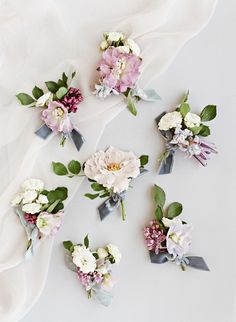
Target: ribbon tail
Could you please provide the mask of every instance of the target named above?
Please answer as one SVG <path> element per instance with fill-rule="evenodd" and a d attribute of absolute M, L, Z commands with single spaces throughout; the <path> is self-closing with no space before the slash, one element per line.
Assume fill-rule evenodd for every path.
<path fill-rule="evenodd" d="M 160 165 L 159 172 L 160 175 L 167 174 L 168 174 L 172 172 L 174 162 L 174 158 L 175 152 L 171 150 L 172 151 L 168 151 L 168 156 L 163 160 L 162 160 Z"/>
<path fill-rule="evenodd" d="M 69 135 L 72 140 L 73 141 L 75 145 L 77 150 L 80 151 L 80 150 L 82 146 L 85 141 L 84 137 L 82 135 L 79 131 L 74 128 Z"/>
<path fill-rule="evenodd" d="M 35 130 L 35 134 L 41 138 L 45 140 L 52 132 L 52 130 L 45 124 L 43 124 L 36 132 Z"/>
<path fill-rule="evenodd" d="M 187 258 L 189 263 L 187 265 L 196 269 L 202 270 L 205 271 L 210 271 L 210 270 L 205 261 L 202 257 L 196 256 L 189 256 L 185 257 Z"/>
<path fill-rule="evenodd" d="M 100 289 L 97 290 L 96 288 L 92 288 L 92 297 L 101 304 L 107 307 L 110 305 L 113 297 L 112 296 L 110 293 L 104 290 Z"/>
<path fill-rule="evenodd" d="M 98 208 L 98 210 L 100 217 L 101 221 L 105 219 L 116 207 L 117 209 L 120 200 L 114 201 L 115 200 L 111 197 L 110 197 L 102 203 Z"/>
<path fill-rule="evenodd" d="M 156 254 L 155 252 L 151 251 L 149 253 L 151 262 L 154 263 L 158 264 L 162 264 L 168 261 L 169 259 L 169 254 L 165 252 L 163 253 Z"/>

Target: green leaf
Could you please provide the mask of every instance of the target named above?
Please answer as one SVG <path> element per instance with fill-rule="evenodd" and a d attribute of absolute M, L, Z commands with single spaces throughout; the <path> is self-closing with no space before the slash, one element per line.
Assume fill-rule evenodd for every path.
<path fill-rule="evenodd" d="M 87 248 L 89 248 L 89 239 L 87 234 L 84 239 L 84 246 Z"/>
<path fill-rule="evenodd" d="M 105 189 L 103 185 L 100 184 L 95 182 L 96 183 L 92 183 L 91 186 L 91 188 L 95 191 L 103 191 Z"/>
<path fill-rule="evenodd" d="M 171 219 L 181 214 L 181 213 L 183 209 L 182 204 L 178 202 L 174 202 L 170 204 L 167 210 L 166 218 Z"/>
<path fill-rule="evenodd" d="M 109 197 L 110 196 L 110 192 L 108 191 L 104 193 L 99 196 L 101 198 Z"/>
<path fill-rule="evenodd" d="M 66 87 L 61 87 L 57 90 L 56 95 L 58 99 L 62 99 L 66 94 L 68 90 L 67 89 Z"/>
<path fill-rule="evenodd" d="M 47 212 L 50 213 L 52 213 L 57 205 L 60 203 L 60 199 L 55 200 L 47 209 Z"/>
<path fill-rule="evenodd" d="M 130 112 L 135 116 L 137 115 L 137 111 L 134 103 L 130 94 L 130 91 L 127 98 L 127 106 Z"/>
<path fill-rule="evenodd" d="M 184 104 L 183 102 L 180 106 L 180 112 L 183 118 L 185 118 L 185 117 L 190 110 L 190 108 L 189 104 L 184 102 Z"/>
<path fill-rule="evenodd" d="M 61 202 L 60 201 L 54 209 L 53 209 L 52 213 L 54 214 L 58 212 L 63 209 L 64 209 L 64 204 Z"/>
<path fill-rule="evenodd" d="M 207 105 L 202 111 L 200 115 L 202 121 L 204 122 L 213 120 L 216 116 L 217 115 L 216 106 L 214 105 Z"/>
<path fill-rule="evenodd" d="M 60 199 L 62 201 L 66 200 L 68 196 L 68 189 L 65 187 L 59 187 L 55 189 L 56 194 L 57 192 L 58 199 Z"/>
<path fill-rule="evenodd" d="M 140 155 L 140 159 L 139 157 L 140 161 L 141 167 L 143 167 L 147 164 L 149 160 L 149 156 L 147 155 L 142 155 L 141 157 Z"/>
<path fill-rule="evenodd" d="M 63 244 L 64 248 L 69 251 L 71 252 L 72 248 L 74 248 L 74 246 L 72 242 L 70 241 L 64 241 Z"/>
<path fill-rule="evenodd" d="M 164 190 L 160 187 L 156 185 L 154 185 L 154 199 L 157 205 L 158 206 L 162 208 L 163 208 L 164 205 L 166 200 L 166 196 Z"/>
<path fill-rule="evenodd" d="M 53 81 L 49 81 L 45 82 L 45 83 L 47 87 L 50 92 L 55 93 L 57 92 L 59 88 L 57 83 Z"/>
<path fill-rule="evenodd" d="M 200 129 L 199 135 L 203 136 L 204 137 L 209 136 L 211 132 L 210 133 L 210 128 L 207 126 L 202 124 L 201 127 L 201 131 Z"/>
<path fill-rule="evenodd" d="M 34 103 L 35 101 L 31 96 L 25 93 L 20 93 L 16 95 L 17 99 L 19 100 L 22 105 L 28 105 Z"/>
<path fill-rule="evenodd" d="M 158 206 L 155 212 L 155 216 L 158 223 L 162 223 L 163 213 L 163 211 L 161 207 L 159 206 Z"/>
<path fill-rule="evenodd" d="M 80 173 L 81 169 L 81 165 L 78 161 L 74 160 L 71 160 L 68 165 L 68 168 L 70 172 L 76 175 L 78 175 Z"/>
<path fill-rule="evenodd" d="M 72 79 L 72 81 L 75 76 L 76 74 L 76 71 L 74 71 L 71 76 Z"/>
<path fill-rule="evenodd" d="M 43 94 L 44 96 L 44 93 L 42 89 L 36 86 L 35 86 L 32 91 L 32 93 L 35 98 L 35 99 L 39 99 Z"/>
<path fill-rule="evenodd" d="M 68 173 L 68 171 L 64 164 L 63 164 L 59 162 L 52 162 L 53 170 L 53 172 L 57 175 L 64 176 L 62 175 L 67 175 Z"/>
<path fill-rule="evenodd" d="M 98 254 L 94 252 L 93 255 L 97 261 L 99 258 Z"/>
<path fill-rule="evenodd" d="M 186 95 L 185 93 L 181 101 L 181 104 L 187 102 L 189 94 L 189 89 L 186 93 Z"/>
<path fill-rule="evenodd" d="M 65 82 L 63 83 L 67 85 L 68 78 L 64 72 L 63 72 L 62 77 L 62 81 Z"/>
<path fill-rule="evenodd" d="M 197 127 L 194 127 L 190 128 L 190 132 L 191 130 L 194 135 L 200 134 L 199 133 L 201 130 L 201 126 Z"/>
<path fill-rule="evenodd" d="M 99 192 L 98 194 L 94 194 L 86 193 L 84 196 L 92 200 L 98 197 L 99 196 Z"/>

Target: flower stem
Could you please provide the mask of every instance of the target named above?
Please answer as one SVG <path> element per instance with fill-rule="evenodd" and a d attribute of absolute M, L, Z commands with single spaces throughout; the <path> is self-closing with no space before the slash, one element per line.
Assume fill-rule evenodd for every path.
<path fill-rule="evenodd" d="M 120 201 L 121 205 L 122 219 L 124 221 L 125 221 L 125 217 L 126 217 L 125 213 L 124 202 L 123 200 Z"/>

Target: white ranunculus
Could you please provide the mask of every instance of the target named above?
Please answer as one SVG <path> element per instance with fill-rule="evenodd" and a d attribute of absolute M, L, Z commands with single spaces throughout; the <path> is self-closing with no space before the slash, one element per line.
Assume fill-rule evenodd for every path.
<path fill-rule="evenodd" d="M 160 130 L 166 131 L 172 128 L 179 127 L 181 126 L 182 121 L 182 117 L 180 112 L 174 111 L 175 112 L 166 113 L 161 119 L 158 125 L 158 126 Z"/>
<path fill-rule="evenodd" d="M 103 51 L 107 49 L 109 46 L 108 42 L 105 40 L 103 40 L 100 45 L 100 47 Z"/>
<path fill-rule="evenodd" d="M 14 206 L 16 206 L 20 204 L 23 198 L 23 193 L 19 192 L 21 193 L 17 193 L 11 201 L 11 205 Z"/>
<path fill-rule="evenodd" d="M 140 173 L 140 161 L 138 157 L 132 152 L 125 152 L 117 149 L 113 147 L 109 147 L 106 151 L 99 151 L 93 154 L 91 158 L 86 161 L 84 171 L 85 175 L 90 179 L 94 180 L 109 189 L 112 189 L 114 193 L 120 193 L 127 190 L 130 182 L 132 178 L 136 178 Z"/>
<path fill-rule="evenodd" d="M 192 226 L 187 224 L 183 224 L 181 220 L 178 218 L 174 218 L 169 224 L 169 228 L 166 239 L 166 243 L 167 249 L 169 254 L 172 254 L 174 258 L 179 257 L 183 257 L 188 251 L 191 244 L 192 238 L 191 231 L 192 233 Z"/>
<path fill-rule="evenodd" d="M 98 248 L 97 253 L 99 258 L 102 259 L 106 258 L 108 255 L 108 251 L 107 253 L 106 249 L 102 248 Z"/>
<path fill-rule="evenodd" d="M 48 105 L 50 101 L 51 102 L 53 99 L 53 94 L 51 92 L 47 92 L 47 93 L 41 96 L 37 101 L 35 105 L 37 107 L 44 107 Z"/>
<path fill-rule="evenodd" d="M 96 260 L 92 253 L 89 249 L 84 246 L 74 246 L 74 250 L 72 254 L 73 262 L 76 266 L 80 268 L 80 269 L 83 273 L 87 273 L 94 272 L 96 268 Z"/>
<path fill-rule="evenodd" d="M 122 257 L 121 252 L 120 252 L 118 247 L 117 246 L 112 244 L 108 244 L 107 247 L 108 252 L 112 255 L 116 263 L 119 263 Z"/>
<path fill-rule="evenodd" d="M 124 34 L 120 32 L 107 32 L 105 35 L 107 36 L 107 40 L 110 42 L 114 42 L 112 41 L 116 42 L 120 40 L 123 40 L 124 38 Z"/>
<path fill-rule="evenodd" d="M 130 51 L 130 48 L 127 46 L 120 46 L 116 48 L 120 51 L 119 52 L 123 53 L 127 53 L 127 55 Z"/>
<path fill-rule="evenodd" d="M 25 204 L 31 203 L 36 199 L 38 195 L 37 191 L 33 190 L 26 190 L 23 194 L 23 198 L 22 203 Z"/>
<path fill-rule="evenodd" d="M 23 205 L 22 210 L 27 213 L 32 214 L 39 213 L 41 208 L 41 205 L 37 203 L 33 202 L 34 203 L 30 203 Z"/>
<path fill-rule="evenodd" d="M 44 184 L 42 180 L 38 179 L 28 179 L 24 181 L 22 185 L 22 189 L 25 191 L 26 190 L 31 190 L 42 191 L 44 187 Z"/>
<path fill-rule="evenodd" d="M 41 233 L 46 236 L 51 236 L 55 234 L 59 229 L 61 225 L 62 219 L 61 219 L 64 214 L 64 212 L 59 212 L 55 214 L 53 214 L 46 212 L 41 212 L 37 218 L 36 225 Z"/>
<path fill-rule="evenodd" d="M 48 203 L 48 199 L 46 195 L 40 194 L 38 197 L 36 202 L 42 204 L 47 204 Z"/>
<path fill-rule="evenodd" d="M 201 123 L 201 119 L 199 115 L 189 112 L 188 112 L 185 117 L 184 119 L 185 125 L 189 128 L 195 127 L 199 127 Z"/>
<path fill-rule="evenodd" d="M 140 54 L 140 49 L 136 42 L 133 39 L 129 38 L 125 41 L 125 47 L 126 45 L 129 49 L 130 47 L 131 52 L 136 55 L 139 56 Z"/>

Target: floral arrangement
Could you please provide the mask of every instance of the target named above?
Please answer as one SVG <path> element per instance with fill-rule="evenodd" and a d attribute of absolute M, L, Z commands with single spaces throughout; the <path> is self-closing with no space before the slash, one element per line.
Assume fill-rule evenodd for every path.
<path fill-rule="evenodd" d="M 174 202 L 169 205 L 167 209 L 164 209 L 166 198 L 165 193 L 161 187 L 154 185 L 154 200 L 156 205 L 155 218 L 148 226 L 144 228 L 144 235 L 146 244 L 150 254 L 150 258 L 152 263 L 162 264 L 168 261 L 172 262 L 180 266 L 184 271 L 187 266 L 202 270 L 209 271 L 209 269 L 203 258 L 198 256 L 188 256 L 186 255 L 190 247 L 192 240 L 192 226 L 181 220 L 178 216 L 181 214 L 183 207 L 179 202 Z"/>
<path fill-rule="evenodd" d="M 107 245 L 103 248 L 99 248 L 95 251 L 91 251 L 89 248 L 89 240 L 88 235 L 84 239 L 83 245 L 79 244 L 75 245 L 70 241 L 64 241 L 63 244 L 66 251 L 66 263 L 69 269 L 77 273 L 79 279 L 88 294 L 88 298 L 94 298 L 102 304 L 108 306 L 111 302 L 112 297 L 110 291 L 114 284 L 111 274 L 111 265 L 116 264 L 120 262 L 122 256 L 117 246 L 110 244 Z"/>
<path fill-rule="evenodd" d="M 20 93 L 16 95 L 20 103 L 31 108 L 41 108 L 42 110 L 41 117 L 43 124 L 35 133 L 45 140 L 52 132 L 61 135 L 61 145 L 63 146 L 67 138 L 71 138 L 71 139 L 79 151 L 84 141 L 83 137 L 73 124 L 70 118 L 70 113 L 76 113 L 79 104 L 84 100 L 80 89 L 72 87 L 68 84 L 68 77 L 64 72 L 61 78 L 57 82 L 53 81 L 49 81 L 45 82 L 47 89 L 45 93 L 42 88 L 35 86 L 32 91 L 32 96 L 25 93 Z M 76 74 L 74 71 L 71 76 L 71 83 Z"/>
<path fill-rule="evenodd" d="M 29 179 L 24 181 L 19 192 L 15 195 L 11 202 L 12 206 L 14 206 L 17 214 L 25 230 L 28 240 L 28 244 L 26 248 L 26 257 L 30 257 L 34 254 L 34 250 L 39 240 L 45 237 L 54 235 L 60 228 L 64 214 L 63 210 L 64 206 L 63 201 L 68 197 L 67 188 L 63 187 L 59 187 L 54 190 L 49 191 L 44 189 L 44 183 L 39 179 Z"/>
<path fill-rule="evenodd" d="M 96 192 L 94 194 L 88 193 L 84 195 L 90 199 L 94 199 L 98 197 L 103 198 L 109 197 L 98 208 L 101 220 L 110 214 L 113 210 L 119 206 L 121 206 L 122 219 L 125 220 L 124 198 L 127 190 L 128 190 L 131 180 L 135 178 L 146 171 L 144 167 L 148 162 L 148 155 L 143 155 L 139 158 L 132 152 L 125 152 L 111 146 L 105 151 L 99 151 L 93 154 L 85 163 L 83 167 L 85 175 L 91 183 L 91 189 Z M 59 162 L 53 162 L 53 170 L 56 175 L 65 175 L 72 178 L 75 175 L 79 175 L 81 171 L 81 164 L 77 161 L 73 160 L 68 164 L 68 168 L 63 164 Z"/>
<path fill-rule="evenodd" d="M 217 153 L 215 145 L 206 141 L 203 137 L 209 136 L 211 132 L 209 127 L 203 123 L 213 120 L 217 114 L 215 105 L 208 105 L 201 111 L 200 115 L 190 112 L 190 107 L 188 103 L 188 92 L 182 99 L 180 104 L 176 109 L 176 111 L 161 114 L 156 120 L 160 133 L 166 141 L 166 149 L 160 158 L 161 163 L 159 173 L 164 174 L 170 173 L 172 170 L 174 159 L 175 151 L 179 150 L 185 153 L 186 157 L 190 158 L 193 157 L 205 167 L 212 153 Z"/>
<path fill-rule="evenodd" d="M 99 98 L 103 99 L 110 95 L 116 95 L 123 94 L 127 101 L 127 107 L 133 115 L 138 114 L 134 103 L 140 100 L 149 101 L 156 101 L 160 99 L 159 95 L 153 89 L 149 90 L 144 90 L 139 87 L 137 83 L 140 73 L 140 67 L 142 63 L 142 59 L 140 56 L 140 48 L 133 39 L 126 37 L 122 32 L 105 32 L 103 35 L 103 40 L 100 46 L 102 52 L 102 58 L 99 63 L 97 70 L 99 74 L 99 82 L 95 86 L 94 94 Z"/>

